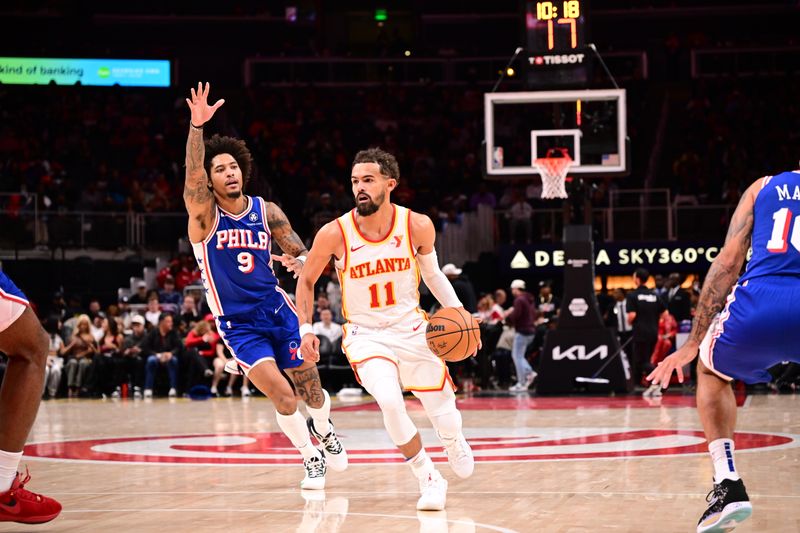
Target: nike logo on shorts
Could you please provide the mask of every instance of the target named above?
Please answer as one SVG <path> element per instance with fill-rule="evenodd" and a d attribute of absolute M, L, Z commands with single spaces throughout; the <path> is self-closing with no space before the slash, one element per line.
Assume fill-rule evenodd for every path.
<path fill-rule="evenodd" d="M 274 314 L 276 314 L 281 310 L 285 303 L 286 302 L 282 302 L 280 306 L 274 310 Z"/>

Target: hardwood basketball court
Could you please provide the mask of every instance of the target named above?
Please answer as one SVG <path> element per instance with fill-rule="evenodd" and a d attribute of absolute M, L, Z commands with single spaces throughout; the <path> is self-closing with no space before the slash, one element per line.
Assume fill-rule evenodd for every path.
<path fill-rule="evenodd" d="M 64 505 L 63 515 L 46 526 L 0 525 L 0 531 L 181 531 L 358 532 L 363 531 L 444 533 L 497 532 L 691 531 L 706 506 L 704 496 L 711 487 L 712 470 L 691 396 L 671 395 L 650 402 L 638 397 L 601 397 L 537 398 L 526 396 L 460 397 L 465 432 L 476 454 L 476 473 L 468 480 L 457 479 L 444 462 L 439 465 L 450 485 L 446 512 L 416 512 L 418 492 L 415 479 L 389 441 L 377 406 L 366 397 L 356 404 L 334 401 L 333 421 L 350 455 L 350 468 L 344 473 L 329 472 L 325 492 L 300 492 L 298 485 L 303 473 L 298 455 L 279 431 L 268 399 L 161 400 L 55 401 L 43 403 L 24 458 L 33 476 L 30 489 L 58 498 Z M 740 398 L 737 444 L 737 469 L 742 473 L 754 506 L 754 516 L 736 532 L 783 532 L 800 530 L 800 426 L 797 396 L 758 395 Z M 408 399 L 409 412 L 423 432 L 423 442 L 436 461 L 445 459 L 418 402 Z"/>

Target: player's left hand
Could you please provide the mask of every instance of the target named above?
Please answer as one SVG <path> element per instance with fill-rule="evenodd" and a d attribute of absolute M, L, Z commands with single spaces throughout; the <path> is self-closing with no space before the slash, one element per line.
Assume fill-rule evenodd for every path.
<path fill-rule="evenodd" d="M 304 360 L 316 363 L 320 360 L 319 346 L 320 342 L 318 337 L 312 333 L 307 333 L 301 338 L 300 352 L 302 355 Z"/>
<path fill-rule="evenodd" d="M 300 260 L 295 257 L 284 254 L 280 255 L 272 254 L 271 256 L 273 260 L 280 262 L 287 270 L 293 274 L 293 278 L 297 279 L 301 273 L 304 263 Z"/>
<path fill-rule="evenodd" d="M 660 384 L 663 389 L 667 389 L 669 385 L 673 371 L 677 371 L 678 378 L 680 383 L 684 383 L 683 367 L 694 359 L 697 354 L 699 347 L 695 342 L 689 341 L 679 349 L 659 363 L 656 369 L 651 372 L 646 378 L 654 384 Z"/>

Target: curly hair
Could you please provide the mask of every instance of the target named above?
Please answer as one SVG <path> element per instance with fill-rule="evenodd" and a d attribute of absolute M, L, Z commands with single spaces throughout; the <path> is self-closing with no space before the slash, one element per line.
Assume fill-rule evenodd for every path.
<path fill-rule="evenodd" d="M 243 179 L 243 183 L 242 190 L 246 187 L 249 181 L 253 158 L 244 141 L 233 137 L 223 136 L 216 134 L 205 141 L 205 152 L 204 165 L 209 178 L 209 186 L 210 188 L 211 167 L 211 163 L 214 157 L 221 154 L 229 154 L 235 159 L 241 170 Z"/>
<path fill-rule="evenodd" d="M 400 176 L 400 172 L 398 163 L 395 157 L 391 154 L 377 147 L 359 151 L 355 156 L 352 166 L 361 163 L 374 163 L 378 164 L 382 174 L 399 182 Z"/>

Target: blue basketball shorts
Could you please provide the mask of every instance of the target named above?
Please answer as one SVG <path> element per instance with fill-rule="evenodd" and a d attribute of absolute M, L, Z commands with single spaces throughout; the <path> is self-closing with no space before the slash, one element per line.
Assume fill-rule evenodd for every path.
<path fill-rule="evenodd" d="M 274 304 L 257 307 L 245 315 L 222 316 L 217 318 L 218 332 L 237 363 L 246 374 L 256 365 L 272 358 L 281 370 L 299 367 L 303 362 L 303 357 L 299 351 L 300 341 L 298 320 L 295 308 L 291 301 L 286 298 Z"/>
<path fill-rule="evenodd" d="M 728 298 L 725 308 L 712 323 L 700 347 L 700 358 L 706 367 L 725 380 L 737 379 L 749 384 L 770 381 L 771 377 L 767 369 L 784 361 L 800 362 L 800 279 L 792 276 L 766 276 L 751 279 L 735 286 Z"/>
<path fill-rule="evenodd" d="M 22 314 L 29 303 L 25 295 L 4 273 L 0 272 L 0 332 L 4 331 L 14 323 Z"/>

